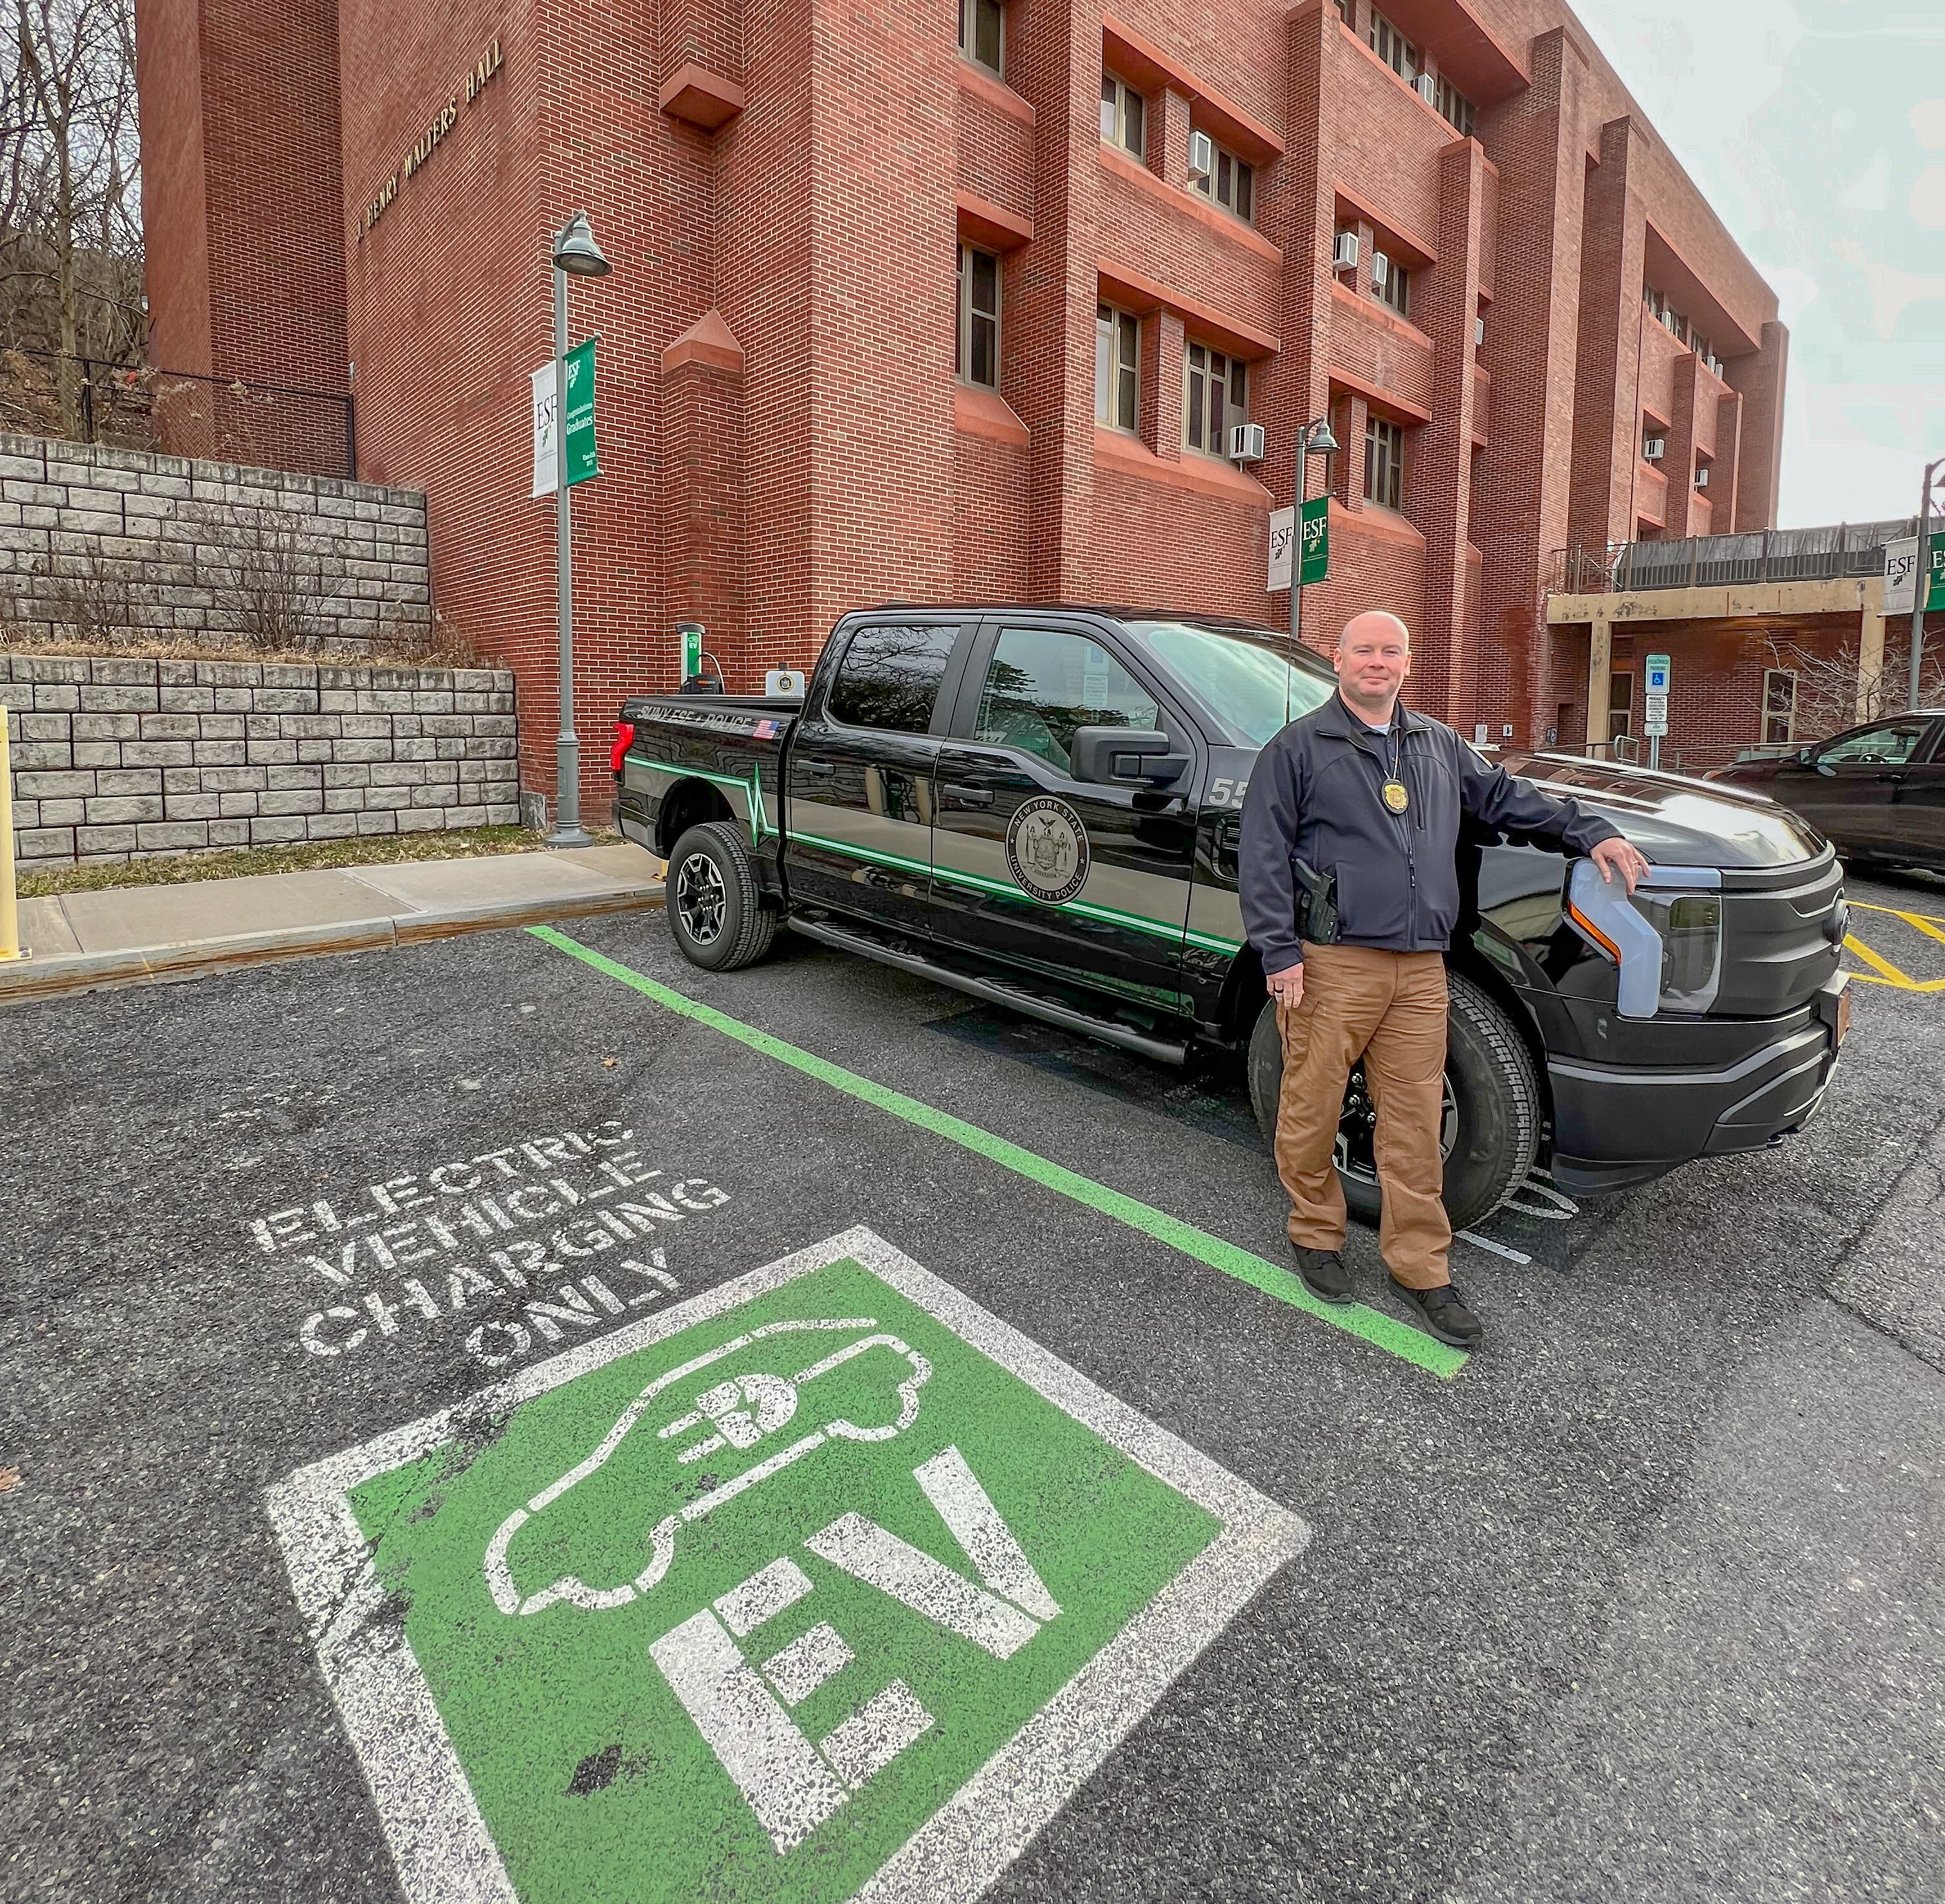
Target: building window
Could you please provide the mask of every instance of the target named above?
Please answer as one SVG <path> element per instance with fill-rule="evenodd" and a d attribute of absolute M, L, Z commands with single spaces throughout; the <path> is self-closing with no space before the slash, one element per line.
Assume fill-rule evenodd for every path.
<path fill-rule="evenodd" d="M 1000 309 L 1000 264 L 996 255 L 962 244 L 958 252 L 957 375 L 963 381 L 991 388 L 997 387 Z"/>
<path fill-rule="evenodd" d="M 1644 283 L 1642 292 L 1643 303 L 1649 314 L 1660 321 L 1666 307 L 1664 295 L 1654 286 Z"/>
<path fill-rule="evenodd" d="M 1373 258 L 1373 288 L 1375 295 L 1401 316 L 1408 315 L 1410 271 L 1383 252 L 1374 250 Z"/>
<path fill-rule="evenodd" d="M 1366 30 L 1368 43 L 1381 59 L 1409 84 L 1415 83 L 1421 68 L 1419 49 L 1404 37 L 1383 14 L 1373 8 Z"/>
<path fill-rule="evenodd" d="M 1227 455 L 1227 429 L 1247 420 L 1247 369 L 1244 362 L 1191 342 L 1185 348 L 1185 442 L 1189 448 L 1217 457 Z"/>
<path fill-rule="evenodd" d="M 1355 29 L 1354 9 L 1354 0 L 1335 0 L 1335 5 L 1342 20 L 1345 24 Z"/>
<path fill-rule="evenodd" d="M 960 0 L 958 47 L 963 55 L 998 76 L 1003 71 L 1003 9 L 998 0 Z"/>
<path fill-rule="evenodd" d="M 1137 395 L 1139 384 L 1139 322 L 1136 317 L 1102 303 L 1097 308 L 1096 368 L 1096 418 L 1098 423 L 1132 433 L 1137 427 Z"/>
<path fill-rule="evenodd" d="M 1798 677 L 1795 671 L 1774 669 L 1764 671 L 1762 742 L 1765 745 L 1787 745 L 1793 742 Z"/>
<path fill-rule="evenodd" d="M 1103 71 L 1101 90 L 1101 132 L 1103 140 L 1120 147 L 1138 159 L 1144 156 L 1144 100 L 1142 96 L 1111 73 Z"/>
<path fill-rule="evenodd" d="M 1693 351 L 1706 363 L 1712 358 L 1712 353 L 1709 339 L 1698 330 L 1691 329 L 1689 341 Z"/>
<path fill-rule="evenodd" d="M 1435 107 L 1463 137 L 1474 134 L 1476 116 L 1473 104 L 1456 90 L 1442 73 L 1436 78 L 1433 102 Z"/>
<path fill-rule="evenodd" d="M 1400 425 L 1373 415 L 1367 422 L 1364 495 L 1367 500 L 1394 511 L 1401 508 L 1404 432 Z"/>
<path fill-rule="evenodd" d="M 1244 221 L 1253 221 L 1253 167 L 1226 150 L 1214 147 L 1214 168 L 1210 176 L 1191 178 L 1191 186 Z"/>

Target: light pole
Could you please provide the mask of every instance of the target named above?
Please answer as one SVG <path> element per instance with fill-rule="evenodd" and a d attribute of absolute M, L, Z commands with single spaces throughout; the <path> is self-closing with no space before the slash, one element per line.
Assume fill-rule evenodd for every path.
<path fill-rule="evenodd" d="M 556 849 L 586 847 L 593 842 L 580 822 L 579 745 L 575 725 L 572 597 L 572 517 L 566 451 L 567 422 L 568 282 L 569 276 L 602 277 L 612 268 L 594 239 L 586 212 L 578 212 L 555 236 L 553 244 L 555 415 L 555 494 L 556 517 L 559 704 L 555 825 L 544 844 Z"/>
<path fill-rule="evenodd" d="M 1928 593 L 1931 498 L 1935 475 L 1945 464 L 1945 458 L 1927 464 L 1924 474 L 1916 539 L 1909 678 L 1909 706 L 1915 711 L 1920 705 L 1921 670 L 1925 608 Z"/>
<path fill-rule="evenodd" d="M 1315 455 L 1327 458 L 1339 448 L 1326 418 L 1318 418 L 1303 427 L 1297 435 L 1297 492 L 1292 528 L 1290 630 L 1293 646 L 1301 640 L 1301 579 L 1303 548 L 1303 509 L 1307 499 L 1308 459 Z"/>

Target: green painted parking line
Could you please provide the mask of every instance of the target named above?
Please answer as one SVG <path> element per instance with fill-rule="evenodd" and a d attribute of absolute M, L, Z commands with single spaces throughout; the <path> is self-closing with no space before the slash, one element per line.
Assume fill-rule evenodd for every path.
<path fill-rule="evenodd" d="M 950 1114 L 874 1082 L 680 993 L 546 925 L 527 928 L 535 937 L 664 1006 L 858 1100 L 955 1143 L 1040 1185 L 1127 1225 L 1273 1298 L 1442 1378 L 1450 1379 L 1463 1368 L 1469 1357 L 1395 1318 L 1359 1304 L 1326 1305 L 1312 1297 L 1293 1273 L 1235 1245 Z"/>
<path fill-rule="evenodd" d="M 580 1904 L 593 1897 L 649 1904 L 972 1904 L 1271 1576 L 1305 1550 L 1309 1527 L 860 1227 L 548 1359 L 460 1402 L 301 1470 L 269 1489 L 266 1504 L 328 1685 L 376 1804 L 408 1904 Z"/>

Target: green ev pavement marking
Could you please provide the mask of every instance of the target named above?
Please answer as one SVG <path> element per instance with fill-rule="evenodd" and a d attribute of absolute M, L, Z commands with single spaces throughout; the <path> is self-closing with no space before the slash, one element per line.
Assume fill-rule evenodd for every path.
<path fill-rule="evenodd" d="M 932 1904 L 977 1897 L 1265 1582 L 1308 1541 L 1305 1525 L 1097 1387 L 862 1228 L 532 1367 L 465 1403 L 301 1471 L 270 1492 L 270 1517 L 411 1901 L 755 1904 Z"/>
<path fill-rule="evenodd" d="M 688 997 L 595 951 L 550 926 L 527 927 L 535 937 L 665 1007 L 861 1100 L 941 1136 L 1047 1188 L 1110 1217 L 1276 1299 L 1447 1380 L 1463 1369 L 1469 1357 L 1405 1323 L 1361 1304 L 1328 1305 L 1312 1297 L 1294 1275 L 1240 1247 L 1037 1155 L 957 1117 L 868 1079 Z"/>

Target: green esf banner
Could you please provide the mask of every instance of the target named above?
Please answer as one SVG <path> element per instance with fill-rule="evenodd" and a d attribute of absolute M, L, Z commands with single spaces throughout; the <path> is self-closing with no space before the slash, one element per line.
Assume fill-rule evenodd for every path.
<path fill-rule="evenodd" d="M 595 432 L 595 338 L 590 338 L 566 356 L 566 480 L 569 487 L 599 475 Z M 551 360 L 532 373 L 532 411 L 533 458 L 532 496 L 538 498 L 553 493 L 556 476 L 556 426 L 563 406 L 556 402 L 556 363 Z"/>
<path fill-rule="evenodd" d="M 1326 579 L 1328 562 L 1328 495 L 1303 504 L 1302 512 L 1302 535 L 1300 581 L 1305 586 Z"/>

